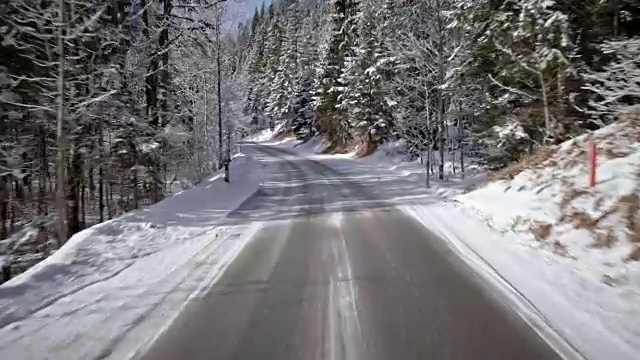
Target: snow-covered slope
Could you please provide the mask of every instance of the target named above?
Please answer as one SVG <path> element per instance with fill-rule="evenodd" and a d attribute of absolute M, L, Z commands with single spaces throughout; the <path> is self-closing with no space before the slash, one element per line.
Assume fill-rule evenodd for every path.
<path fill-rule="evenodd" d="M 221 173 L 215 174 L 196 188 L 182 192 L 146 209 L 136 211 L 87 229 L 75 235 L 58 251 L 23 274 L 0 286 L 0 353 L 7 359 L 28 359 L 41 358 L 43 354 L 62 359 L 106 358 L 125 359 L 145 345 L 158 330 L 167 325 L 186 301 L 211 284 L 224 268 L 235 256 L 260 225 L 218 226 L 221 220 L 257 190 L 261 180 L 260 163 L 248 156 L 238 155 L 231 162 L 232 182 L 226 184 Z M 56 321 L 44 320 L 54 317 Z"/>
<path fill-rule="evenodd" d="M 517 174 L 511 179 L 500 180 L 457 198 L 461 202 L 474 208 L 498 230 L 519 232 L 529 235 L 531 246 L 545 249 L 575 260 L 587 271 L 607 282 L 635 285 L 640 290 L 640 159 L 640 121 L 636 118 L 617 123 L 559 145 L 537 160 L 536 165 Z M 588 185 L 588 147 L 593 140 L 598 148 L 596 185 L 592 189 Z"/>
<path fill-rule="evenodd" d="M 490 232 L 483 230 L 471 216 L 457 215 L 458 219 L 466 218 L 464 227 L 448 227 L 454 233 L 451 238 L 461 239 L 535 306 L 553 327 L 589 358 L 601 359 L 635 359 L 640 352 L 640 310 L 637 305 L 640 301 L 639 223 L 640 169 L 640 122 L 636 118 L 623 121 L 559 145 L 503 173 L 504 179 L 492 182 L 474 191 L 456 197 L 463 211 L 476 214 L 503 236 L 490 236 Z M 591 141 L 596 142 L 598 150 L 597 183 L 592 189 L 588 185 L 588 148 Z M 432 218 L 438 209 L 423 210 L 423 218 Z M 450 216 L 451 211 L 443 209 L 444 216 Z M 438 222 L 437 227 L 447 227 L 446 223 Z"/>

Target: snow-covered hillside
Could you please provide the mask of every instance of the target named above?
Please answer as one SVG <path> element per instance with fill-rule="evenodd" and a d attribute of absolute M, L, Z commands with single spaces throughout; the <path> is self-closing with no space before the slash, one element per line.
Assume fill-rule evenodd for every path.
<path fill-rule="evenodd" d="M 0 287 L 0 347 L 5 359 L 39 359 L 46 354 L 55 358 L 104 358 L 125 359 L 149 343 L 159 330 L 168 324 L 186 302 L 208 287 L 242 248 L 246 242 L 261 226 L 259 222 L 249 225 L 221 226 L 221 220 L 257 190 L 261 181 L 261 163 L 248 156 L 236 154 L 231 163 L 232 182 L 225 183 L 223 173 L 217 173 L 194 188 L 180 193 L 146 209 L 139 210 L 89 228 L 75 235 L 57 252 Z M 46 342 L 31 342 L 37 332 L 39 339 L 47 338 Z M 122 334 L 128 335 L 121 343 Z M 52 318 L 57 321 L 43 321 Z"/>
<path fill-rule="evenodd" d="M 459 201 L 474 208 L 499 231 L 513 231 L 527 234 L 531 240 L 529 245 L 551 251 L 561 256 L 574 259 L 586 270 L 606 282 L 623 284 L 631 283 L 640 288 L 640 166 L 640 119 L 634 118 L 607 127 L 564 143 L 540 154 L 520 173 L 510 174 L 514 170 L 508 169 L 501 177 L 514 177 L 493 182 L 481 188 L 459 197 Z M 596 187 L 588 187 L 588 148 L 592 140 L 598 146 Z"/>

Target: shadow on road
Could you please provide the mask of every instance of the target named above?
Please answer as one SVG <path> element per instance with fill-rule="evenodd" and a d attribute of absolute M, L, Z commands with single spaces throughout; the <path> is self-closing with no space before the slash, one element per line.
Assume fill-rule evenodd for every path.
<path fill-rule="evenodd" d="M 263 155 L 261 161 L 269 161 L 270 177 L 251 198 L 247 199 L 239 208 L 227 216 L 226 222 L 235 223 L 292 219 L 303 216 L 318 215 L 336 212 L 355 212 L 387 209 L 410 202 L 414 204 L 429 204 L 440 200 L 425 193 L 425 189 L 413 180 L 375 171 L 368 174 L 360 168 L 356 171 L 336 170 L 320 161 L 297 156 L 281 149 L 259 145 L 251 145 L 250 148 Z"/>

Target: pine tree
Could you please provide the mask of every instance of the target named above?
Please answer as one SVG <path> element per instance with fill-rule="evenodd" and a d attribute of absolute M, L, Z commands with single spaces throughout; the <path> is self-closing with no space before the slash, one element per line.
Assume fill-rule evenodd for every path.
<path fill-rule="evenodd" d="M 314 92 L 316 85 L 316 69 L 320 61 L 317 46 L 319 38 L 313 35 L 316 28 L 315 19 L 311 13 L 307 13 L 307 15 L 303 21 L 300 31 L 301 36 L 297 37 L 297 72 L 291 97 L 291 105 L 289 115 L 289 119 L 293 132 L 300 138 L 307 139 L 315 134 L 315 119 Z"/>
<path fill-rule="evenodd" d="M 269 19 L 269 26 L 266 34 L 264 59 L 265 65 L 265 70 L 263 78 L 261 80 L 261 85 L 267 95 L 265 114 L 269 117 L 269 123 L 271 124 L 282 115 L 280 106 L 284 101 L 284 78 L 280 71 L 280 58 L 282 50 L 283 31 L 282 27 L 283 19 L 283 14 L 272 4 L 270 12 L 272 14 Z"/>
<path fill-rule="evenodd" d="M 345 67 L 339 81 L 343 88 L 342 94 L 338 98 L 339 104 L 335 107 L 341 111 L 341 116 L 349 119 L 349 128 L 355 128 L 358 135 L 367 135 L 367 139 L 371 141 L 372 128 L 384 120 L 383 98 L 381 88 L 381 74 L 378 68 L 382 56 L 380 41 L 376 32 L 377 19 L 374 14 L 375 1 L 360 1 L 360 12 L 354 17 L 356 24 L 357 39 L 351 49 L 346 52 Z"/>
<path fill-rule="evenodd" d="M 283 17 L 287 20 L 282 35 L 280 53 L 277 70 L 272 83 L 270 91 L 271 95 L 269 99 L 269 112 L 274 120 L 283 120 L 288 119 L 294 88 L 294 84 L 298 71 L 297 60 L 299 51 L 298 47 L 298 40 L 300 28 L 300 9 L 297 1 L 293 1 L 284 11 Z"/>
<path fill-rule="evenodd" d="M 332 142 L 339 146 L 344 146 L 350 139 L 348 121 L 338 116 L 335 112 L 339 97 L 343 89 L 342 85 L 339 80 L 345 64 L 345 57 L 348 51 L 352 50 L 352 45 L 355 38 L 354 28 L 357 5 L 355 1 L 345 0 L 331 0 L 329 18 L 331 22 L 331 37 L 329 46 L 327 50 L 326 61 L 318 94 L 317 113 L 319 130 L 327 135 Z"/>
<path fill-rule="evenodd" d="M 250 124 L 259 128 L 263 128 L 266 124 L 264 113 L 266 107 L 266 103 L 265 99 L 267 94 L 263 81 L 266 65 L 265 44 L 267 37 L 267 31 L 269 24 L 269 19 L 261 15 L 253 32 L 251 44 L 251 51 L 249 52 L 247 64 L 248 80 L 247 100 L 244 107 L 244 113 L 252 119 Z"/>

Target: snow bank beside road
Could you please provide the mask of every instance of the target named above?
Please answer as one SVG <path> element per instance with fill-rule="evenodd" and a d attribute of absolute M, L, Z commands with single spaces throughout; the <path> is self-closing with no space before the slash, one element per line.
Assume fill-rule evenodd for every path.
<path fill-rule="evenodd" d="M 218 223 L 258 189 L 261 181 L 260 163 L 247 156 L 241 155 L 233 159 L 231 165 L 232 183 L 224 183 L 222 173 L 216 174 L 195 188 L 182 192 L 146 209 L 136 211 L 87 229 L 73 236 L 60 250 L 19 276 L 0 286 L 0 354 L 10 359 L 34 359 L 46 354 L 53 358 L 72 359 L 107 357 L 114 351 L 114 358 L 121 359 L 149 340 L 152 335 L 169 320 L 167 314 L 174 314 L 198 289 L 211 283 L 257 229 L 259 225 L 217 227 Z M 137 334 L 126 338 L 136 340 L 125 348 L 118 346 L 124 334 Z"/>
<path fill-rule="evenodd" d="M 486 279 L 499 287 L 520 315 L 552 345 L 569 359 L 584 357 L 593 360 L 600 359 L 635 360 L 640 352 L 640 310 L 637 306 L 640 297 L 627 289 L 613 288 L 587 277 L 575 269 L 575 261 L 559 257 L 552 253 L 542 253 L 538 250 L 523 245 L 523 238 L 515 233 L 499 233 L 488 227 L 484 221 L 462 206 L 451 203 L 441 203 L 430 206 L 408 205 L 400 209 L 416 218 L 442 238 L 448 241 L 457 253 Z"/>
<path fill-rule="evenodd" d="M 631 118 L 569 141 L 537 155 L 528 162 L 505 171 L 501 179 L 455 199 L 486 221 L 492 228 L 503 234 L 500 238 L 516 251 L 517 256 L 528 255 L 518 267 L 531 268 L 533 276 L 527 280 L 524 274 L 514 280 L 516 286 L 533 302 L 550 315 L 549 320 L 556 323 L 557 327 L 594 358 L 611 359 L 635 359 L 640 352 L 640 266 L 640 118 Z M 597 182 L 594 188 L 588 188 L 588 146 L 593 140 L 598 146 Z M 484 257 L 493 264 L 504 264 L 505 260 L 498 259 L 494 241 L 490 251 L 484 249 Z M 543 284 L 552 291 L 538 292 L 530 287 L 532 282 Z M 497 270 L 515 277 L 518 269 L 512 266 Z M 554 299 L 565 302 L 564 307 L 554 303 Z M 476 241 L 475 248 L 483 249 L 482 245 Z M 515 255 L 504 255 L 513 259 Z"/>

